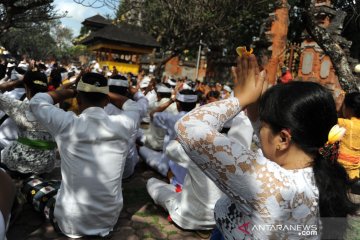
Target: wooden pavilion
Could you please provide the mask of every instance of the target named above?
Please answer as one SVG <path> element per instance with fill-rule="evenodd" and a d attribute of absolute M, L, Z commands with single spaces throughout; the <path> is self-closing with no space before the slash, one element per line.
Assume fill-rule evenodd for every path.
<path fill-rule="evenodd" d="M 96 57 L 101 67 L 107 66 L 111 70 L 115 67 L 120 72 L 125 73 L 130 72 L 134 74 L 138 74 L 139 68 L 140 55 L 152 53 L 154 49 L 159 47 L 159 45 L 153 37 L 143 31 L 140 27 L 123 23 L 115 25 L 109 20 L 106 19 L 100 15 L 96 15 L 84 20 L 82 24 L 90 30 L 90 34 L 78 43 L 88 46 L 88 49 L 96 52 Z"/>

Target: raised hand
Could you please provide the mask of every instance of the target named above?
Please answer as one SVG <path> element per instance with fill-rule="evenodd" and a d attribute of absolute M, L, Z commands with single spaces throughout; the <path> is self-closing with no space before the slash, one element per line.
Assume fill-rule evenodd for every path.
<path fill-rule="evenodd" d="M 265 83 L 266 81 L 266 74 L 265 70 L 260 73 L 258 64 L 255 56 L 251 52 L 247 52 L 245 48 L 242 48 L 237 59 L 237 66 L 232 68 L 232 72 L 234 80 L 234 96 L 239 99 L 240 104 L 244 108 L 250 104 L 255 103 L 260 97 L 262 93 L 267 87 Z"/>

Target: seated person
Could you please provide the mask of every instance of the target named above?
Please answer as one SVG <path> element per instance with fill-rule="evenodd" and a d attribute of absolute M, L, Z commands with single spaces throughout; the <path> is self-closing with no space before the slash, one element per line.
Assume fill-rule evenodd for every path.
<path fill-rule="evenodd" d="M 140 135 L 141 141 L 146 146 L 154 150 L 161 151 L 163 147 L 165 134 L 166 134 L 166 130 L 162 128 L 156 127 L 152 121 L 150 121 L 149 128 L 143 131 L 143 135 Z M 157 84 L 155 89 L 157 96 L 157 101 L 150 103 L 148 111 L 151 112 L 158 107 L 164 104 L 170 100 L 172 93 L 172 89 L 163 84 Z M 178 112 L 176 105 L 176 103 L 172 103 L 171 105 L 164 110 L 164 112 L 169 112 L 173 114 L 177 114 Z"/>
<path fill-rule="evenodd" d="M 155 178 L 148 179 L 147 188 L 149 194 L 157 205 L 159 205 L 169 212 L 170 219 L 183 229 L 196 230 L 209 230 L 215 227 L 214 211 L 215 203 L 224 194 L 219 189 L 200 169 L 188 156 L 178 141 L 172 140 L 166 148 L 166 155 L 182 167 L 187 168 L 188 172 L 185 178 L 181 193 L 176 191 L 178 190 L 172 184 L 168 184 Z M 230 130 L 227 131 L 227 136 L 232 139 L 242 144 L 250 149 L 253 130 L 250 120 L 245 116 L 244 112 L 241 112 L 231 120 L 227 122 L 230 126 Z"/>
<path fill-rule="evenodd" d="M 38 120 L 54 137 L 59 148 L 61 159 L 61 169 L 62 179 L 59 191 L 56 195 L 57 187 L 53 183 L 50 188 L 45 186 L 43 181 L 36 179 L 32 179 L 25 185 L 24 190 L 36 208 L 40 211 L 44 211 L 45 216 L 68 237 L 77 238 L 90 235 L 107 236 L 116 223 L 123 206 L 122 185 L 122 175 L 129 147 L 129 137 L 137 126 L 133 119 L 139 118 L 139 111 L 132 106 L 137 103 L 125 97 L 109 93 L 109 88 L 105 77 L 97 73 L 85 73 L 77 86 L 77 90 L 67 89 L 38 94 L 31 99 L 30 104 L 31 111 Z M 78 100 L 80 115 L 76 115 L 72 112 L 66 112 L 53 105 L 65 99 L 76 95 Z M 109 96 L 112 103 L 127 112 L 109 116 L 104 110 L 109 101 Z M 48 199 L 47 203 L 43 201 L 44 197 Z"/>
<path fill-rule="evenodd" d="M 165 154 L 166 148 L 169 142 L 176 138 L 174 128 L 176 122 L 187 113 L 192 110 L 196 106 L 197 100 L 197 95 L 191 90 L 187 89 L 181 91 L 177 93 L 175 99 L 172 98 L 168 101 L 161 105 L 150 113 L 154 126 L 164 129 L 166 132 L 164 139 L 163 152 L 158 152 L 146 147 L 147 146 L 140 147 L 139 152 L 140 155 L 148 165 L 157 171 L 164 176 L 167 176 L 169 168 L 170 168 L 173 175 L 172 180 L 174 185 L 178 184 L 182 185 L 186 174 L 186 169 L 171 161 Z M 167 112 L 163 111 L 170 106 L 175 100 L 179 114 L 174 114 Z"/>
<path fill-rule="evenodd" d="M 7 146 L 1 153 L 1 160 L 8 170 L 9 170 L 26 174 L 30 173 L 39 174 L 52 171 L 55 167 L 56 155 L 56 144 L 53 138 L 36 119 L 31 112 L 29 101 L 35 94 L 42 92 L 47 92 L 47 78 L 45 74 L 35 69 L 25 73 L 23 80 L 13 81 L 0 85 L 0 89 L 2 89 L 15 86 L 23 83 L 25 87 L 27 99 L 23 101 L 15 99 L 0 93 L 0 109 L 6 113 L 11 119 L 13 119 L 19 128 L 19 135 L 18 139 Z"/>
<path fill-rule="evenodd" d="M 140 125 L 140 121 L 146 114 L 148 106 L 148 101 L 145 97 L 141 91 L 138 91 L 139 87 L 129 87 L 128 81 L 126 77 L 121 75 L 114 75 L 108 80 L 109 90 L 112 93 L 119 94 L 126 97 L 130 97 L 134 99 L 138 104 L 133 106 L 140 112 L 140 119 L 132 119 L 138 127 Z M 129 139 L 129 153 L 127 154 L 126 161 L 123 174 L 123 178 L 128 178 L 133 175 L 136 164 L 139 162 L 139 158 L 135 142 L 136 138 L 139 128 L 136 128 Z M 111 115 L 116 115 L 124 112 L 123 110 L 110 103 L 104 108 L 105 112 Z"/>

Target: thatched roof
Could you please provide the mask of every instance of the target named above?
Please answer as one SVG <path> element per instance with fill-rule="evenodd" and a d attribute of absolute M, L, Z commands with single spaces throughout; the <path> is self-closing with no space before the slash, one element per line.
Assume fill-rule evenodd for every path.
<path fill-rule="evenodd" d="M 98 14 L 91 17 L 85 19 L 82 23 L 83 25 L 91 27 L 97 27 L 95 28 L 101 27 L 105 27 L 103 26 L 110 25 L 112 23 L 111 20 L 109 20 Z"/>
<path fill-rule="evenodd" d="M 103 24 L 104 26 L 95 31 L 91 32 L 92 33 L 80 42 L 80 43 L 85 45 L 89 45 L 100 42 L 107 42 L 115 44 L 124 44 L 134 46 L 144 47 L 149 48 L 156 48 L 160 46 L 153 37 L 142 30 L 140 27 L 123 23 L 117 24 L 119 25 L 114 25 L 108 20 L 99 15 L 94 16 L 86 19 L 82 24 L 95 24 L 99 25 Z"/>

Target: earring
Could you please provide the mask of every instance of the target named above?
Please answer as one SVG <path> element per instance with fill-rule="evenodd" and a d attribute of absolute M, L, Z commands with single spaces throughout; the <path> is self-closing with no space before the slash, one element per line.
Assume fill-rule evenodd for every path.
<path fill-rule="evenodd" d="M 276 148 L 276 150 L 280 150 L 280 145 L 277 145 Z"/>

